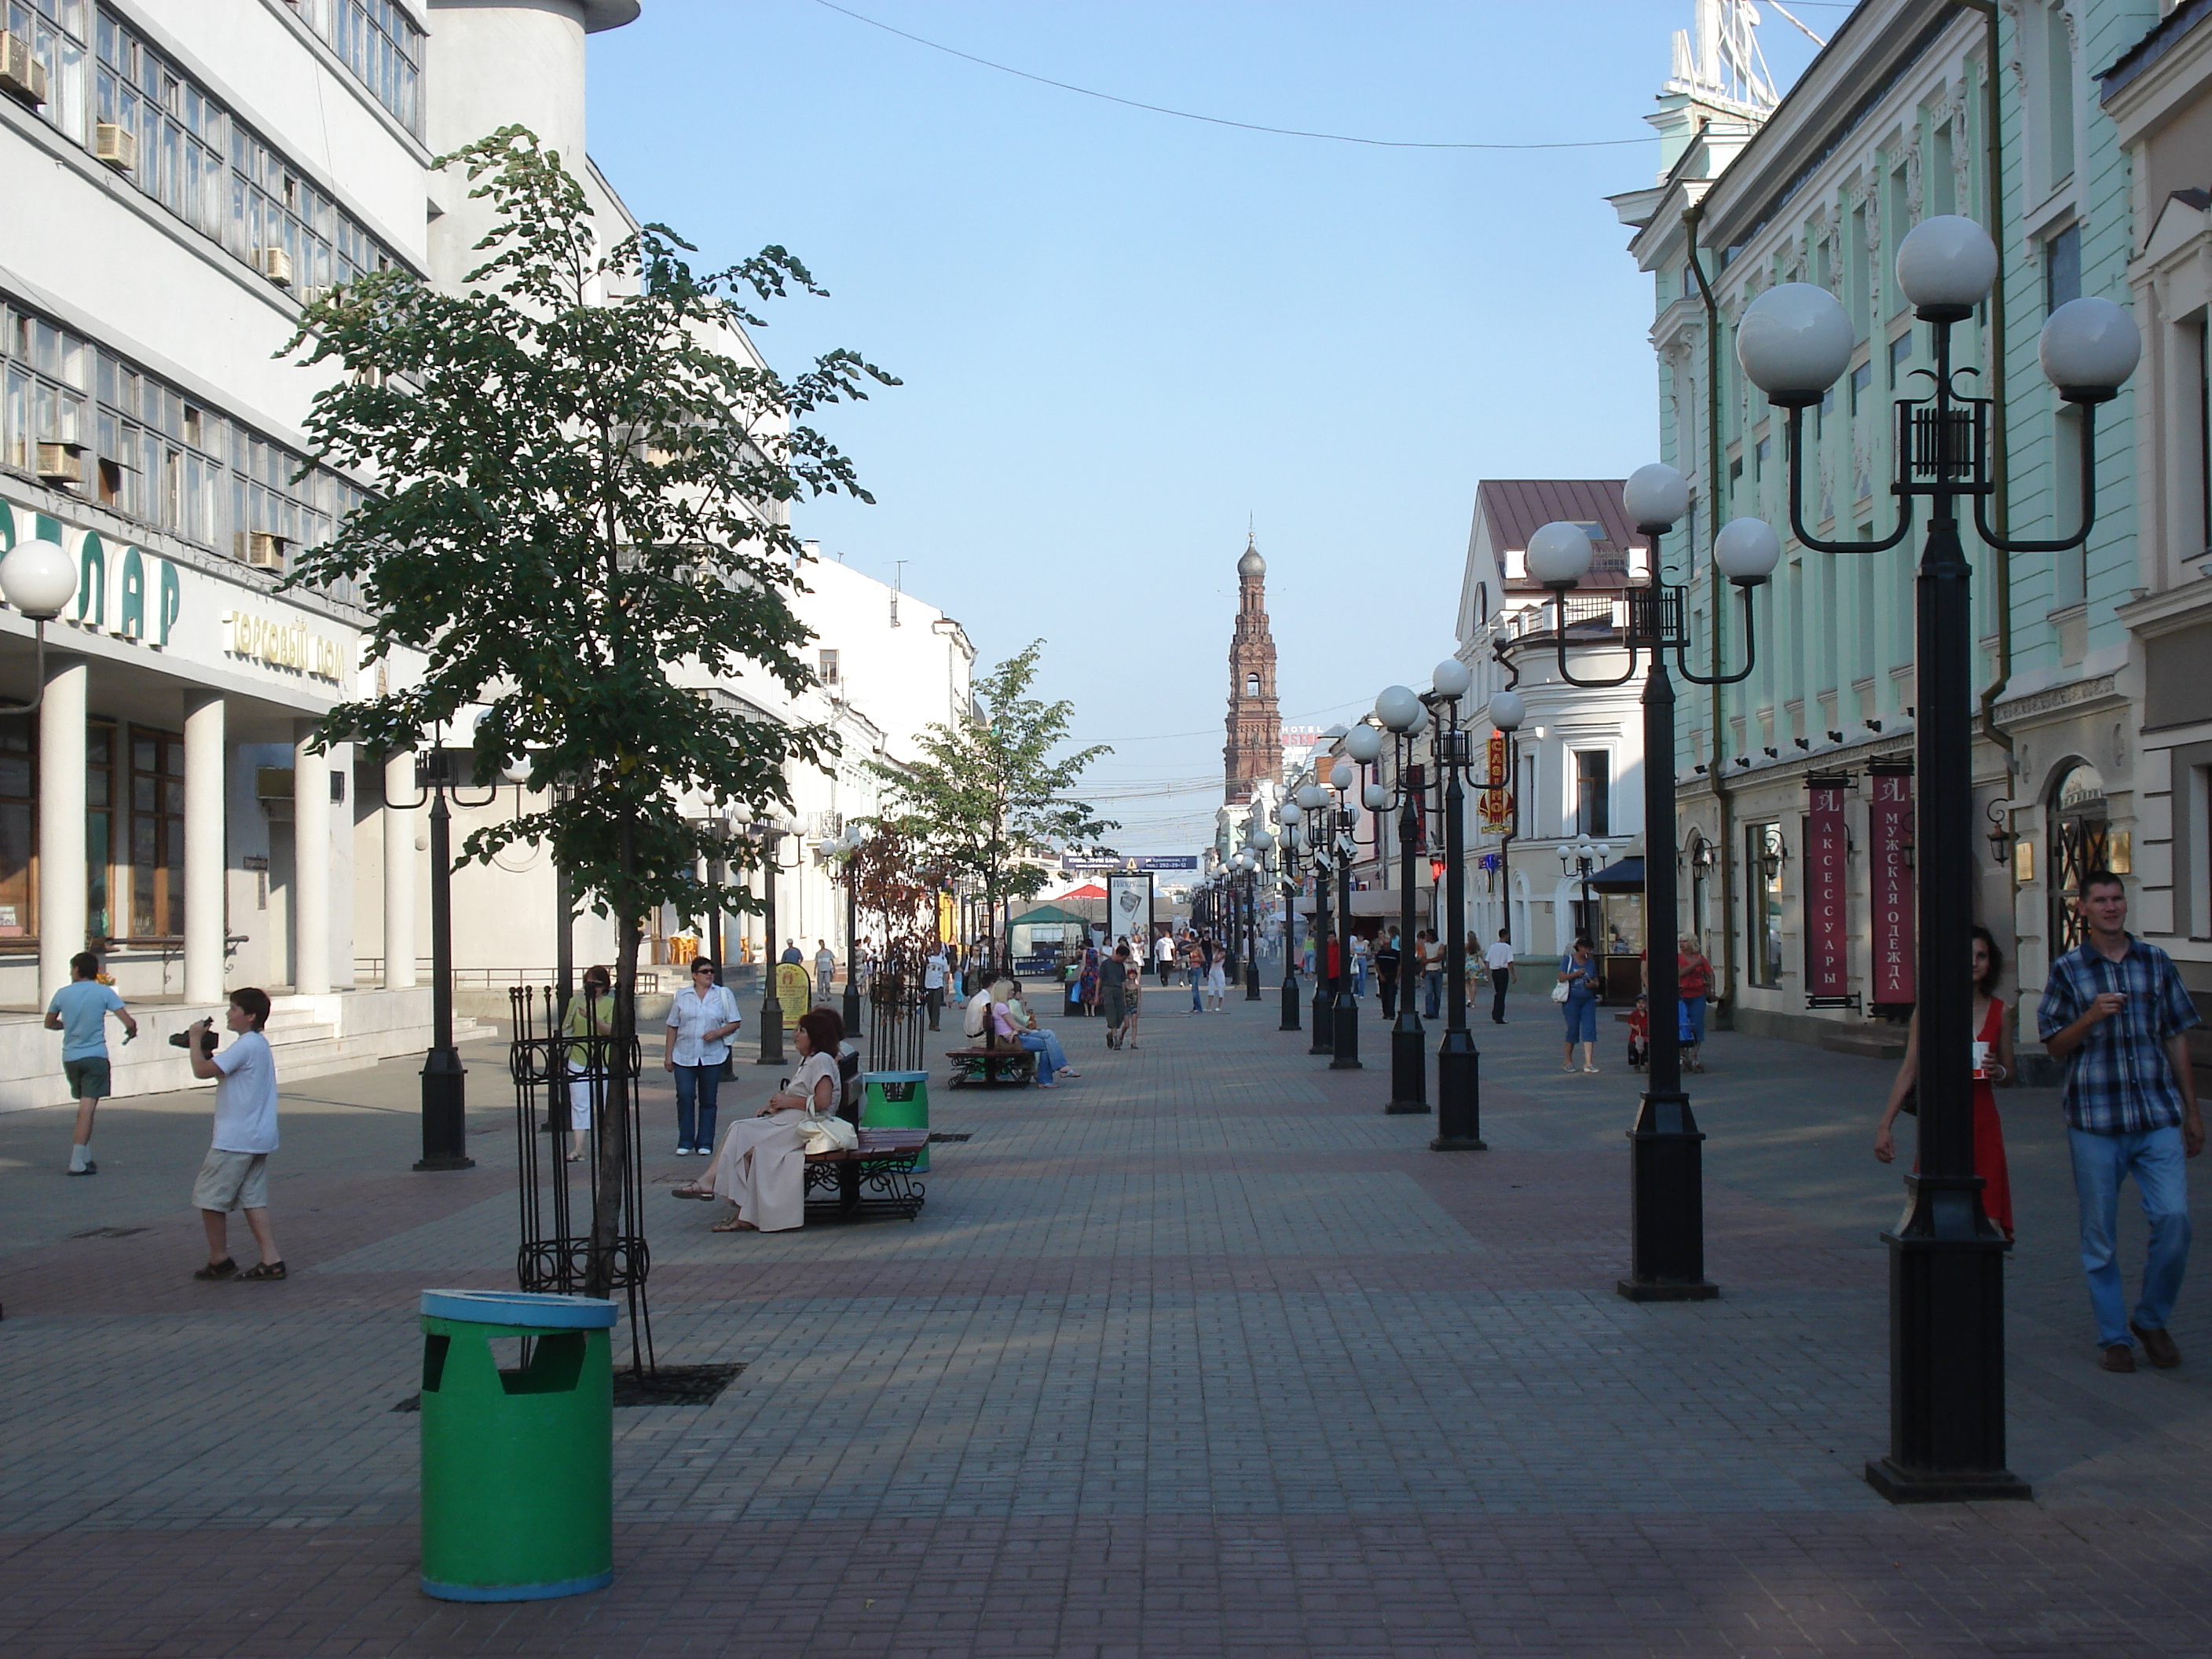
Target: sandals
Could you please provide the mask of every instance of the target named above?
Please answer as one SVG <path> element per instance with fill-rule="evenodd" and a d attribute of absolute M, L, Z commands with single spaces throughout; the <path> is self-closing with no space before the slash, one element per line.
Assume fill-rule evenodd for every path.
<path fill-rule="evenodd" d="M 242 1280 L 276 1281 L 288 1279 L 288 1270 L 284 1262 L 280 1261 L 274 1263 L 259 1263 L 239 1273 L 238 1278 Z"/>
<path fill-rule="evenodd" d="M 760 1231 L 756 1224 L 733 1216 L 725 1221 L 710 1227 L 710 1232 L 726 1233 Z"/>
<path fill-rule="evenodd" d="M 214 1281 L 229 1279 L 238 1274 L 239 1269 L 234 1258 L 226 1257 L 222 1262 L 205 1264 L 193 1273 L 194 1279 L 204 1281 Z"/>
<path fill-rule="evenodd" d="M 688 1184 L 671 1188 L 671 1196 L 677 1198 L 713 1201 L 714 1195 L 711 1189 L 694 1184 Z"/>

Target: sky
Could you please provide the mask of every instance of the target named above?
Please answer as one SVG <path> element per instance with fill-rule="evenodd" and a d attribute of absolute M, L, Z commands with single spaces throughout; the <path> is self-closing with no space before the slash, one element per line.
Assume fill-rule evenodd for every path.
<path fill-rule="evenodd" d="M 1121 853 L 1188 853 L 1210 839 L 1219 791 L 1237 562 L 1250 525 L 1264 556 L 1285 722 L 1354 719 L 1388 684 L 1419 686 L 1450 649 L 1476 483 L 1485 477 L 1619 477 L 1657 453 L 1650 293 L 1607 197 L 1653 183 L 1659 147 L 1644 124 L 1692 0 L 647 0 L 639 21 L 591 40 L 589 145 L 638 216 L 671 224 L 716 265 L 776 243 L 803 258 L 831 296 L 777 304 L 756 343 L 786 372 L 838 345 L 855 349 L 903 382 L 817 422 L 854 459 L 874 505 L 834 498 L 795 508 L 794 526 L 856 568 L 890 580 L 962 621 L 985 668 L 1042 637 L 1042 694 L 1073 702 L 1073 740 L 1114 745 L 1085 779 Z M 853 13 L 950 49 L 1115 97 L 1235 121 L 1367 138 L 1469 144 L 1630 139 L 1615 147 L 1510 151 L 1399 148 L 1261 133 L 1133 108 L 982 66 L 859 20 Z M 1759 40 L 1785 88 L 1814 47 L 1767 4 Z M 1794 14 L 1827 34 L 1848 7 L 1790 0 Z"/>

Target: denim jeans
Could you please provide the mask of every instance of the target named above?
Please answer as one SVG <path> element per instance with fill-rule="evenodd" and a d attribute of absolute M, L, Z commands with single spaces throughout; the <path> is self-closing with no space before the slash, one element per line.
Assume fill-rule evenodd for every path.
<path fill-rule="evenodd" d="M 1425 970 L 1423 975 L 1425 992 L 1424 1019 L 1435 1020 L 1440 1017 L 1440 1006 L 1444 975 L 1441 969 Z"/>
<path fill-rule="evenodd" d="M 676 1066 L 674 1072 L 677 1101 L 679 1146 L 710 1152 L 714 1149 L 721 1062 L 718 1060 L 710 1065 Z"/>
<path fill-rule="evenodd" d="M 1066 1058 L 1055 1037 L 1050 1032 L 1029 1031 L 1021 1033 L 1018 1040 L 1023 1048 L 1038 1055 L 1036 1079 L 1040 1084 L 1051 1084 L 1054 1073 L 1066 1064 Z"/>
<path fill-rule="evenodd" d="M 1192 1012 L 1202 1012 L 1206 974 L 1198 969 L 1194 969 L 1190 975 L 1192 995 Z"/>
<path fill-rule="evenodd" d="M 2132 1173 L 2150 1232 L 2141 1298 L 2131 1317 L 2147 1329 L 2165 1328 L 2183 1279 L 2191 1232 L 2188 1207 L 2185 1151 L 2179 1126 L 2140 1133 L 2110 1135 L 2069 1128 L 2069 1142 L 2079 1207 L 2081 1256 L 2099 1329 L 2098 1343 L 2106 1347 L 2130 1342 L 2122 1276 L 2116 1253 L 2118 1195 L 2122 1179 Z"/>
<path fill-rule="evenodd" d="M 1356 998 L 1364 998 L 1366 994 L 1367 963 L 1365 957 L 1355 957 L 1353 964 L 1353 994 Z"/>

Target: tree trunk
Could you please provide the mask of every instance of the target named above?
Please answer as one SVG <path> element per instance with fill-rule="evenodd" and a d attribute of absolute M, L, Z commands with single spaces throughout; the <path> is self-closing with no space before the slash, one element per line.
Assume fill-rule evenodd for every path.
<path fill-rule="evenodd" d="M 627 1191 L 635 1086 L 631 1060 L 636 1030 L 635 987 L 641 943 L 641 929 L 619 904 L 616 912 L 620 921 L 613 999 L 614 1012 L 603 1111 L 599 1126 L 598 1155 L 594 1171 L 592 1224 L 586 1288 L 587 1295 L 605 1297 L 613 1289 L 619 1232 Z M 626 814 L 619 832 L 620 892 L 628 900 L 635 859 L 635 821 Z"/>

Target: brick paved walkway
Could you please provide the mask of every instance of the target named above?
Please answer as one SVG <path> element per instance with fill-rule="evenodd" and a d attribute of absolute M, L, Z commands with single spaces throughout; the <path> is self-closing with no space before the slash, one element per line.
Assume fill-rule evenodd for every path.
<path fill-rule="evenodd" d="M 2037 1486 L 2036 1504 L 1893 1511 L 1859 1478 L 1886 1443 L 1885 1258 L 1875 1234 L 1898 1211 L 1899 1182 L 1865 1151 L 1887 1067 L 1793 1047 L 1723 1036 L 1693 1087 L 1708 1141 L 1709 1262 L 1720 1301 L 1643 1307 L 1620 1300 L 1631 1074 L 1562 1078 L 1548 1004 L 1529 998 L 1504 1031 L 1483 1023 L 1486 1155 L 1430 1154 L 1433 1119 L 1383 1116 L 1386 1033 L 1370 1015 L 1368 1071 L 1334 1074 L 1275 1025 L 1274 1000 L 1194 1018 L 1157 997 L 1142 1052 L 1107 1054 L 1079 1021 L 1062 1026 L 1085 1077 L 1051 1094 L 937 1094 L 936 1124 L 973 1138 L 937 1149 L 924 1218 L 757 1237 L 708 1235 L 707 1206 L 653 1206 L 655 1327 L 667 1361 L 744 1360 L 748 1370 L 714 1406 L 617 1413 L 617 1580 L 607 1593 L 558 1603 L 471 1610 L 426 1601 L 414 1589 L 415 1418 L 390 1409 L 415 1387 L 414 1293 L 426 1284 L 510 1284 L 513 1157 L 495 1049 L 472 1051 L 476 1171 L 417 1176 L 411 1066 L 312 1080 L 288 1097 L 273 1208 L 294 1278 L 276 1287 L 191 1283 L 198 1224 L 183 1202 L 205 1134 L 205 1098 L 186 1095 L 104 1110 L 96 1179 L 64 1180 L 61 1113 L 0 1117 L 0 1361 L 9 1454 L 0 1466 L 0 1652 L 13 1659 L 168 1655 L 797 1655 L 2212 1654 L 2212 1325 L 2192 1285 L 2174 1327 L 2194 1363 L 2172 1374 L 2100 1372 L 2068 1238 L 2073 1212 L 2051 1095 L 2005 1097 L 2023 1243 L 2008 1263 L 2014 1468 Z M 652 1178 L 678 1179 L 659 1087 L 648 1100 Z"/>

